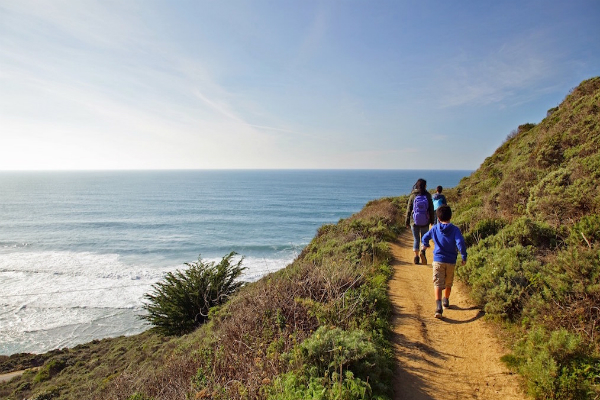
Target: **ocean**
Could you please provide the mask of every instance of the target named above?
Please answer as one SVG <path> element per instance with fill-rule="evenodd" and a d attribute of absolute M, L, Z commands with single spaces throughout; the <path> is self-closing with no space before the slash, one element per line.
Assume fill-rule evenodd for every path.
<path fill-rule="evenodd" d="M 233 251 L 244 257 L 245 280 L 252 281 L 288 265 L 312 239 L 320 225 L 336 222 L 357 212 L 370 200 L 409 193 L 415 181 L 422 176 L 430 186 L 454 187 L 469 171 L 356 170 L 190 170 L 183 171 L 0 172 L 0 354 L 7 355 L 22 352 L 43 352 L 57 348 L 69 347 L 95 339 L 140 333 L 149 326 L 138 317 L 143 313 L 143 296 L 166 272 L 185 268 L 184 263 L 199 260 L 216 261 Z"/>

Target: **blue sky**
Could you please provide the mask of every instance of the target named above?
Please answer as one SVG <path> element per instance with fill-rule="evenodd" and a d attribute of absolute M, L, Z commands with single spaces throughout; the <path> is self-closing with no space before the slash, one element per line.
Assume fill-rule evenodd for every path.
<path fill-rule="evenodd" d="M 600 74 L 600 2 L 593 0 L 555 1 L 314 1 L 306 0 L 272 1 L 131 1 L 54 1 L 0 0 L 0 170 L 289 168 L 476 169 L 520 123 L 541 121 L 549 108 L 556 106 L 583 80 Z"/>

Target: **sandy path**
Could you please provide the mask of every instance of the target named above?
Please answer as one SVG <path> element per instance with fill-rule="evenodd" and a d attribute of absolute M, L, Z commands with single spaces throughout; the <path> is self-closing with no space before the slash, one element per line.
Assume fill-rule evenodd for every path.
<path fill-rule="evenodd" d="M 22 370 L 20 371 L 16 371 L 8 373 L 2 374 L 0 374 L 0 383 L 9 381 L 14 378 L 21 375 L 26 371 Z"/>
<path fill-rule="evenodd" d="M 394 258 L 394 273 L 389 289 L 394 308 L 393 318 L 395 353 L 398 361 L 394 381 L 394 400 L 469 399 L 526 399 L 518 383 L 519 377 L 510 373 L 499 358 L 506 353 L 491 332 L 490 327 L 482 318 L 483 313 L 472 304 L 456 281 L 450 298 L 451 308 L 444 310 L 443 319 L 434 319 L 435 304 L 433 289 L 431 261 L 433 257 L 430 249 L 427 254 L 429 265 L 413 265 L 412 234 L 407 230 L 392 247 Z"/>

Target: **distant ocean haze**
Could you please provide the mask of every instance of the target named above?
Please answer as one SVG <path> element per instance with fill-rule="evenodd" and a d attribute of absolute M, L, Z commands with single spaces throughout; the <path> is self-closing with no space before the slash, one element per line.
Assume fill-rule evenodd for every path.
<path fill-rule="evenodd" d="M 69 347 L 95 339 L 139 333 L 149 327 L 137 317 L 142 313 L 143 296 L 168 271 L 185 268 L 184 263 L 196 261 L 199 255 L 206 261 L 217 261 L 233 250 L 244 257 L 245 279 L 251 281 L 288 265 L 312 239 L 320 225 L 336 222 L 357 212 L 370 200 L 408 194 L 417 178 L 425 178 L 430 186 L 454 187 L 469 171 L 353 170 L 201 171 L 0 172 L 0 354 L 23 352 L 43 352 L 54 348 Z"/>

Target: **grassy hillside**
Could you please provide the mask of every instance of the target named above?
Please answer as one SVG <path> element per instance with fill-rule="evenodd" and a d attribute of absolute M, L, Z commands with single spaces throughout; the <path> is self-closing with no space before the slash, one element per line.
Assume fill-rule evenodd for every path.
<path fill-rule="evenodd" d="M 390 308 L 386 292 L 390 271 L 388 242 L 396 238 L 404 209 L 389 198 L 369 203 L 362 211 L 336 224 L 322 226 L 313 240 L 290 266 L 242 289 L 225 306 L 211 309 L 209 323 L 190 334 L 179 337 L 162 337 L 152 331 L 136 336 L 102 340 L 36 357 L 21 355 L 0 360 L 0 365 L 5 371 L 32 365 L 41 365 L 39 369 L 0 386 L 0 397 L 11 399 L 76 399 L 103 398 L 132 400 L 201 398 L 222 399 L 294 399 L 303 398 L 326 399 L 389 399 L 392 353 L 387 339 Z"/>
<path fill-rule="evenodd" d="M 507 324 L 514 341 L 514 353 L 504 361 L 527 378 L 529 393 L 536 398 L 600 398 L 600 189 L 600 78 L 593 78 L 583 82 L 569 94 L 559 106 L 549 110 L 546 118 L 538 124 L 524 124 L 510 134 L 505 143 L 469 177 L 462 180 L 447 196 L 456 213 L 455 223 L 461 227 L 470 246 L 469 261 L 466 267 L 459 269 L 459 276 L 471 285 L 473 298 L 483 305 L 488 316 Z"/>

